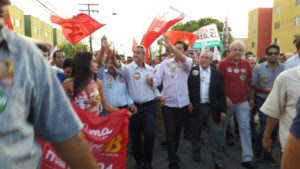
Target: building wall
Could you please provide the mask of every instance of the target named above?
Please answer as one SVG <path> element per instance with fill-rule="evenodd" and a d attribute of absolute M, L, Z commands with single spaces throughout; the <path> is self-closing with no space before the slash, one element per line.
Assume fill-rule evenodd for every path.
<path fill-rule="evenodd" d="M 53 43 L 53 33 L 52 26 L 43 21 L 36 17 L 30 15 L 26 15 L 24 16 L 25 20 L 25 35 L 32 38 L 42 42 L 44 42 L 52 45 Z"/>
<path fill-rule="evenodd" d="M 299 0 L 279 0 L 274 0 L 273 7 L 273 11 L 272 32 L 272 42 L 279 44 L 282 52 L 295 52 L 295 47 L 292 43 L 295 37 L 295 36 L 300 35 L 300 4 Z M 299 17 L 298 24 L 296 24 L 296 17 Z M 275 24 L 278 27 L 278 28 L 275 28 Z M 297 1 L 298 1 L 298 7 L 297 5 Z M 279 27 L 278 26 L 279 23 Z"/>
<path fill-rule="evenodd" d="M 272 31 L 272 8 L 259 8 L 258 13 L 258 27 L 257 52 L 256 56 L 259 58 L 263 57 L 265 54 L 265 49 L 267 45 L 271 44 Z"/>
<path fill-rule="evenodd" d="M 257 49 L 258 29 L 258 9 L 253 9 L 255 10 L 250 11 L 248 15 L 248 38 L 246 46 L 246 51 L 250 51 L 256 55 L 257 55 Z"/>
<path fill-rule="evenodd" d="M 53 28 L 53 46 L 59 45 L 63 42 L 64 38 L 61 30 L 57 29 L 58 28 Z"/>
<path fill-rule="evenodd" d="M 18 8 L 14 5 L 10 5 L 12 6 L 9 6 L 9 12 L 14 29 L 15 32 L 23 35 L 25 34 L 25 29 L 24 25 L 25 21 L 24 20 L 23 11 Z"/>

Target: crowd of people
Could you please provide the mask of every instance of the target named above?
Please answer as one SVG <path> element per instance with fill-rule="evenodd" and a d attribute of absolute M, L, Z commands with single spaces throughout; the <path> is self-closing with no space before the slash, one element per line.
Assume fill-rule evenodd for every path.
<path fill-rule="evenodd" d="M 281 169 L 296 169 L 300 167 L 300 163 L 297 159 L 300 148 L 300 87 L 300 36 L 293 41 L 296 48 L 296 54 L 282 54 L 279 46 L 273 43 L 265 47 L 265 56 L 258 60 L 252 52 L 247 52 L 244 44 L 240 41 L 231 42 L 229 49 L 223 52 L 223 57 L 221 61 L 213 60 L 213 53 L 209 50 L 196 51 L 190 50 L 185 42 L 181 41 L 172 44 L 166 35 L 162 34 L 162 44 L 168 51 L 147 63 L 145 62 L 146 50 L 142 45 L 133 46 L 133 56 L 125 59 L 109 44 L 106 36 L 102 36 L 100 50 L 94 53 L 88 52 L 79 52 L 71 59 L 66 59 L 65 53 L 60 50 L 54 51 L 52 63 L 49 63 L 49 49 L 41 44 L 34 45 L 19 37 L 4 26 L 6 7 L 10 4 L 10 0 L 0 0 L 0 8 L 1 18 L 0 45 L 0 163 L 5 169 L 20 168 L 38 168 L 40 153 L 38 145 L 33 141 L 34 135 L 52 143 L 62 158 L 74 169 L 96 169 L 97 165 L 80 131 L 82 124 L 71 108 L 70 101 L 87 112 L 95 113 L 101 116 L 106 116 L 119 109 L 128 109 L 130 116 L 129 125 L 132 153 L 136 163 L 135 169 L 153 169 L 152 163 L 154 156 L 154 146 L 157 133 L 162 145 L 166 146 L 169 164 L 169 169 L 180 169 L 180 160 L 177 154 L 182 130 L 185 139 L 189 139 L 192 146 L 191 159 L 198 164 L 201 160 L 202 133 L 207 126 L 210 153 L 215 169 L 222 169 L 226 168 L 224 160 L 225 145 L 234 146 L 233 131 L 230 120 L 234 119 L 236 131 L 240 137 L 241 147 L 241 166 L 248 169 L 258 168 L 256 161 L 263 161 L 273 166 L 280 165 L 271 155 L 279 133 L 280 144 L 283 154 Z"/>

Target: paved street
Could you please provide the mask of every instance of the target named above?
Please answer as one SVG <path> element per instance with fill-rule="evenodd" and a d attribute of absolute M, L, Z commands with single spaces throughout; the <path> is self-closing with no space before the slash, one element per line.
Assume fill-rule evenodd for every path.
<path fill-rule="evenodd" d="M 211 157 L 208 149 L 208 145 L 207 136 L 205 132 L 203 135 L 205 142 L 201 151 L 201 163 L 196 163 L 192 161 L 192 155 L 190 142 L 182 138 L 180 144 L 179 151 L 178 153 L 181 161 L 180 165 L 182 169 L 213 169 L 213 164 L 212 166 Z M 235 145 L 234 147 L 226 147 L 225 152 L 225 163 L 226 169 L 243 169 L 240 164 L 241 156 L 241 148 L 239 138 L 236 138 Z M 155 146 L 155 151 L 153 165 L 154 169 L 168 169 L 168 165 L 167 154 L 166 150 L 164 150 L 157 139 Z M 130 154 L 131 154 L 131 148 L 132 147 L 128 146 L 128 160 L 127 169 L 134 169 L 135 164 L 133 158 Z M 259 163 L 259 169 L 278 169 L 281 167 L 272 167 L 266 164 Z M 275 159 L 279 162 L 280 156 L 279 144 L 277 144 L 274 153 Z"/>

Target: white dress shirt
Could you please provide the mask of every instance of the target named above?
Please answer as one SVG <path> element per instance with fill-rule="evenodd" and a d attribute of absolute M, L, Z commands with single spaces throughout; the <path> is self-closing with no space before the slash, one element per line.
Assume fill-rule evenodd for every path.
<path fill-rule="evenodd" d="M 186 59 L 184 63 L 179 63 L 174 60 L 174 58 L 170 58 L 163 61 L 160 66 L 153 79 L 153 86 L 156 87 L 163 83 L 163 88 L 162 93 L 161 93 L 165 100 L 165 105 L 169 107 L 177 108 L 181 108 L 188 105 L 190 102 L 188 92 L 188 86 L 187 82 L 192 65 L 192 61 L 193 62 L 191 58 L 186 57 Z"/>
<path fill-rule="evenodd" d="M 297 54 L 293 56 L 286 61 L 285 66 L 285 70 L 287 70 L 298 66 L 299 64 L 300 66 L 300 56 Z"/>
<path fill-rule="evenodd" d="M 200 70 L 200 97 L 201 95 L 200 99 L 200 103 L 209 103 L 209 86 L 210 84 L 211 70 L 209 66 L 206 70 L 204 69 L 202 69 L 202 68 L 199 64 Z"/>
<path fill-rule="evenodd" d="M 152 100 L 156 97 L 160 95 L 157 89 L 149 86 L 146 81 L 146 77 L 149 76 L 154 76 L 154 68 L 153 68 L 147 64 L 146 63 L 144 67 L 139 67 L 134 61 L 128 65 L 124 65 L 122 64 L 120 68 L 117 69 L 117 72 L 121 74 L 125 79 L 128 86 L 129 93 L 131 97 L 135 103 L 142 103 L 147 102 Z"/>

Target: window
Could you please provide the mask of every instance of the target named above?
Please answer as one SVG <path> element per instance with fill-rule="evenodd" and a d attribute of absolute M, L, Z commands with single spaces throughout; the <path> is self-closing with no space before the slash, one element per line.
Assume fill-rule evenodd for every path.
<path fill-rule="evenodd" d="M 256 29 L 254 27 L 252 30 L 252 35 L 256 35 Z"/>
<path fill-rule="evenodd" d="M 296 6 L 300 6 L 300 0 L 296 0 Z"/>
<path fill-rule="evenodd" d="M 45 36 L 48 37 L 48 32 L 45 32 Z"/>
<path fill-rule="evenodd" d="M 21 26 L 21 20 L 17 19 L 15 19 L 15 26 L 20 28 Z"/>
<path fill-rule="evenodd" d="M 300 25 L 300 16 L 296 16 L 298 17 L 295 17 L 295 25 Z"/>
<path fill-rule="evenodd" d="M 256 15 L 253 15 L 252 17 L 252 21 L 255 22 L 256 20 Z"/>
<path fill-rule="evenodd" d="M 38 31 L 37 27 L 34 27 L 34 33 L 38 33 Z"/>
<path fill-rule="evenodd" d="M 275 38 L 274 41 L 275 44 L 279 45 L 279 39 L 277 38 Z"/>
<path fill-rule="evenodd" d="M 255 42 L 252 42 L 251 46 L 253 47 L 251 48 L 255 48 Z"/>
<path fill-rule="evenodd" d="M 280 27 L 280 22 L 275 22 L 274 27 L 275 29 L 279 29 Z"/>
<path fill-rule="evenodd" d="M 278 14 L 280 13 L 280 7 L 278 6 L 276 7 L 275 8 L 275 13 Z"/>

